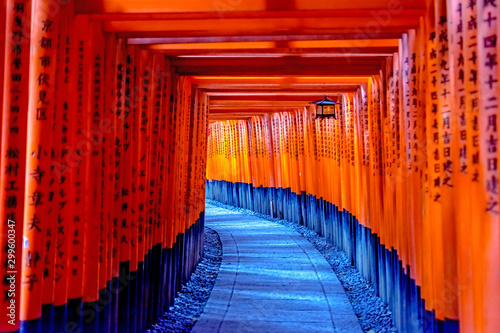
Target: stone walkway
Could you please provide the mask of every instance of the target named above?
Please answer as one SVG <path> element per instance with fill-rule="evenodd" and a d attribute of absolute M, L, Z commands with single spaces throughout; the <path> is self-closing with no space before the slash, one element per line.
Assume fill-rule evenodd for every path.
<path fill-rule="evenodd" d="M 232 211 L 207 204 L 206 211 L 206 226 L 215 230 L 220 236 L 223 248 L 222 262 L 216 283 L 203 313 L 191 332 L 197 333 L 226 332 L 324 332 L 353 333 L 362 331 L 341 284 L 325 259 L 310 243 L 294 230 L 256 217 Z"/>

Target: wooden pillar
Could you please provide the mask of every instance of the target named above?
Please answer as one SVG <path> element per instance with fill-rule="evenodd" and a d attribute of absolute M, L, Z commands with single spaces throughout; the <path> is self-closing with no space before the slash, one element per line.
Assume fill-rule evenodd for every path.
<path fill-rule="evenodd" d="M 0 271 L 2 278 L 9 281 L 8 285 L 2 285 L 2 294 L 10 296 L 1 300 L 4 308 L 10 307 L 8 316 L 4 316 L 0 321 L 0 330 L 5 331 L 19 329 L 19 315 L 21 311 L 22 262 L 23 227 L 25 199 L 24 195 L 25 187 L 26 161 L 26 142 L 28 115 L 30 50 L 30 31 L 27 27 L 31 21 L 32 1 L 9 1 L 5 1 L 4 13 L 6 17 L 5 24 L 5 42 L 2 69 L 2 124 L 0 169 L 0 207 L 1 223 L 0 232 L 2 236 L 0 242 L 4 260 L 8 260 L 5 267 L 2 260 Z"/>
<path fill-rule="evenodd" d="M 20 313 L 21 320 L 29 320 L 41 317 L 42 293 L 42 284 L 44 276 L 45 238 L 47 234 L 51 235 L 54 229 L 54 220 L 49 220 L 49 215 L 51 208 L 51 191 L 55 187 L 50 183 L 51 145 L 51 138 L 44 133 L 52 131 L 53 118 L 55 99 L 57 52 L 57 44 L 59 17 L 59 13 L 52 13 L 51 1 L 38 0 L 34 2 L 34 15 L 31 27 L 31 47 L 32 51 L 30 59 L 29 87 L 28 128 L 26 159 L 26 201 L 24 215 L 24 235 L 27 243 L 23 250 L 23 262 L 24 262 L 21 293 L 22 293 L 22 307 Z"/>

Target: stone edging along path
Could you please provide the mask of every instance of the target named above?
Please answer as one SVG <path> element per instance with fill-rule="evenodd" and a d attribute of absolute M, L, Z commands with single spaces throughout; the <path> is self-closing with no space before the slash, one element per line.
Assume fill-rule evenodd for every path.
<path fill-rule="evenodd" d="M 388 333 L 397 332 L 392 317 L 392 313 L 385 303 L 377 295 L 372 285 L 362 277 L 356 267 L 352 266 L 346 255 L 323 237 L 306 227 L 286 220 L 282 220 L 241 208 L 225 205 L 219 202 L 207 199 L 207 203 L 215 206 L 256 216 L 266 220 L 275 222 L 293 229 L 300 233 L 304 237 L 322 254 L 330 265 L 342 284 L 363 331 L 370 333 Z"/>
<path fill-rule="evenodd" d="M 223 257 L 216 283 L 202 315 L 193 329 L 193 333 L 221 332 L 222 333 L 280 332 L 298 333 L 309 332 L 362 333 L 361 328 L 343 288 L 330 266 L 316 248 L 295 230 L 244 212 L 230 210 L 207 204 L 205 225 L 218 232 L 223 246 Z"/>
<path fill-rule="evenodd" d="M 243 209 L 225 205 L 215 201 L 207 200 L 209 204 L 230 210 L 241 212 L 284 225 L 297 231 L 316 247 L 325 258 L 333 269 L 344 288 L 347 296 L 353 307 L 355 313 L 363 330 L 368 333 L 381 332 L 396 332 L 390 310 L 376 295 L 372 286 L 362 278 L 357 269 L 351 265 L 344 253 L 313 231 L 291 222 L 274 218 Z M 207 228 L 206 233 L 204 253 L 202 260 L 193 274 L 190 282 L 184 286 L 176 299 L 173 307 L 165 314 L 163 318 L 148 331 L 149 333 L 170 332 L 190 332 L 198 320 L 207 302 L 216 279 L 222 257 L 222 247 L 218 236 L 216 232 Z"/>
<path fill-rule="evenodd" d="M 209 228 L 205 228 L 205 243 L 203 256 L 195 271 L 191 276 L 190 280 L 181 290 L 175 300 L 174 304 L 162 318 L 147 331 L 149 333 L 184 332 L 190 332 L 201 314 L 208 300 L 218 274 L 222 258 L 222 245 L 217 233 Z"/>

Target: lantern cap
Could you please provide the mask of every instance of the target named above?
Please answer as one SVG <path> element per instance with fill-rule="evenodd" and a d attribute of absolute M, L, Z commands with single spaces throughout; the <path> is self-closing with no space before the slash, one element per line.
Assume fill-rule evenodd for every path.
<path fill-rule="evenodd" d="M 336 105 L 341 103 L 335 102 L 327 97 L 326 95 L 324 98 L 324 99 L 312 102 L 310 102 L 310 104 L 323 105 Z"/>

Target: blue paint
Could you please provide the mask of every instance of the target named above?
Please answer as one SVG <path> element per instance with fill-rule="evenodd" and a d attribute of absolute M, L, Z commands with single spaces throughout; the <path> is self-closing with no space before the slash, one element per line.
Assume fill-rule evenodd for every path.
<path fill-rule="evenodd" d="M 119 276 L 108 282 L 106 288 L 99 291 L 99 299 L 95 302 L 83 303 L 81 298 L 68 300 L 67 305 L 53 307 L 52 303 L 43 306 L 41 319 L 21 322 L 20 332 L 27 333 L 44 333 L 83 332 L 102 333 L 114 332 L 118 333 L 129 332 L 142 332 L 158 321 L 173 303 L 177 293 L 189 279 L 200 259 L 203 252 L 204 240 L 204 213 L 202 212 L 195 223 L 182 234 L 178 235 L 172 248 L 162 248 L 162 244 L 156 244 L 138 264 L 137 270 L 130 271 L 130 262 L 121 262 L 119 266 Z M 246 187 L 242 194 L 248 193 L 249 187 Z"/>

